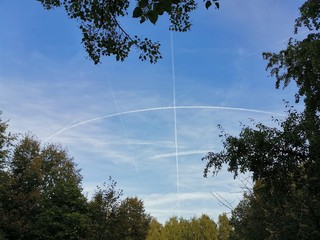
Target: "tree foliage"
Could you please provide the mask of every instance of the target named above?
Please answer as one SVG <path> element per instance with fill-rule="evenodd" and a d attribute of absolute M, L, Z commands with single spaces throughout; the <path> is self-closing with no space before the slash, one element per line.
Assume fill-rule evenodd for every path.
<path fill-rule="evenodd" d="M 156 221 L 156 219 L 152 219 L 150 225 L 149 231 L 146 239 L 149 240 L 218 240 L 219 232 L 217 228 L 217 224 L 205 214 L 203 214 L 198 218 L 194 217 L 190 219 L 178 218 L 174 216 L 167 220 L 163 225 Z"/>
<path fill-rule="evenodd" d="M 119 240 L 125 239 L 130 240 L 145 240 L 147 236 L 151 219 L 150 215 L 146 213 L 142 201 L 135 197 L 128 197 L 122 201 L 117 211 L 116 216 L 116 221 L 117 223 L 114 228 L 113 226 L 114 236 L 112 239 Z"/>
<path fill-rule="evenodd" d="M 109 184 L 104 183 L 103 188 L 99 187 L 93 196 L 93 199 L 89 203 L 89 216 L 91 221 L 90 226 L 90 231 L 91 239 L 112 239 L 113 229 L 115 225 L 115 220 L 116 212 L 119 207 L 120 203 L 120 199 L 122 195 L 122 191 L 116 190 L 116 182 L 109 178 Z"/>
<path fill-rule="evenodd" d="M 259 195 L 257 190 L 261 185 L 257 182 L 253 190 L 248 193 L 244 193 L 243 198 L 236 207 L 232 211 L 232 215 L 230 221 L 231 226 L 233 227 L 233 231 L 231 235 L 231 240 L 241 240 L 245 239 L 247 240 L 264 239 L 268 239 L 269 235 L 268 226 L 265 220 L 266 218 L 266 213 L 262 205 L 264 202 L 262 198 L 263 196 Z"/>
<path fill-rule="evenodd" d="M 207 160 L 205 172 L 206 177 L 211 169 L 215 175 L 225 163 L 228 167 L 228 170 L 236 175 L 240 173 L 251 172 L 253 177 L 253 182 L 259 182 L 260 186 L 253 191 L 256 193 L 248 198 L 250 206 L 260 206 L 262 210 L 254 210 L 257 212 L 263 212 L 265 217 L 264 220 L 272 239 L 278 239 L 279 236 L 286 236 L 286 239 L 315 239 L 319 238 L 320 200 L 319 168 L 320 170 L 319 153 L 320 119 L 312 126 L 304 113 L 298 113 L 292 110 L 285 121 L 279 122 L 280 128 L 272 127 L 268 127 L 259 123 L 255 125 L 255 128 L 248 127 L 244 127 L 241 132 L 239 138 L 225 134 L 224 147 L 226 149 L 219 153 L 208 153 L 204 159 Z"/>
<path fill-rule="evenodd" d="M 127 57 L 132 47 L 136 47 L 140 52 L 139 59 L 149 61 L 155 63 L 162 58 L 160 52 L 160 42 L 153 41 L 148 38 L 141 38 L 136 35 L 132 35 L 127 32 L 121 24 L 121 19 L 128 15 L 129 8 L 133 1 L 125 0 L 37 0 L 48 10 L 58 7 L 63 7 L 70 18 L 76 20 L 83 35 L 82 42 L 89 56 L 95 64 L 98 64 L 103 56 L 115 56 L 116 60 L 124 61 Z M 194 0 L 134 0 L 135 7 L 132 13 L 132 18 L 138 18 L 140 23 L 148 21 L 155 24 L 160 16 L 167 13 L 170 23 L 170 30 L 184 32 L 190 30 L 191 24 L 189 13 L 195 9 L 197 5 Z M 218 0 L 205 0 L 205 5 L 207 9 L 213 4 L 219 9 L 219 4 Z"/>
<path fill-rule="evenodd" d="M 73 159 L 63 147 L 59 145 L 49 144 L 43 147 L 40 141 L 30 134 L 26 134 L 19 139 L 13 135 L 6 132 L 8 124 L 0 119 L 0 148 L 1 158 L 0 179 L 0 240 L 58 239 L 126 239 L 122 236 L 115 238 L 121 233 L 127 234 L 129 230 L 123 232 L 124 222 L 128 228 L 133 229 L 129 239 L 145 239 L 148 230 L 150 218 L 144 211 L 143 202 L 136 198 L 129 198 L 121 200 L 122 191 L 116 189 L 116 183 L 110 178 L 110 184 L 97 189 L 90 202 L 84 195 L 82 189 L 82 176 Z"/>
<path fill-rule="evenodd" d="M 232 228 L 229 222 L 229 220 L 226 214 L 226 213 L 221 214 L 223 215 L 219 215 L 218 224 L 218 239 L 221 240 L 228 240 L 232 232 Z"/>
<path fill-rule="evenodd" d="M 159 223 L 156 218 L 151 218 L 151 220 L 149 226 L 148 234 L 147 235 L 146 240 L 160 240 L 161 238 L 161 232 L 163 228 L 162 224 Z"/>
<path fill-rule="evenodd" d="M 281 82 L 285 88 L 291 81 L 295 81 L 298 87 L 296 98 L 297 103 L 302 97 L 306 106 L 302 112 L 298 112 L 292 108 L 288 107 L 286 120 L 280 121 L 275 118 L 276 127 L 269 127 L 260 123 L 254 123 L 254 127 L 244 125 L 238 137 L 232 136 L 222 132 L 224 150 L 217 153 L 210 152 L 203 159 L 207 163 L 203 174 L 207 177 L 211 170 L 213 175 L 217 174 L 224 165 L 228 165 L 228 170 L 236 176 L 240 173 L 251 173 L 255 186 L 251 193 L 246 193 L 243 199 L 233 211 L 231 221 L 235 230 L 234 239 L 320 239 L 320 233 L 320 146 L 320 41 L 319 36 L 320 20 L 320 2 L 316 0 L 308 0 L 300 7 L 300 14 L 295 23 L 295 33 L 303 27 L 310 31 L 304 40 L 290 39 L 286 48 L 278 53 L 264 53 L 263 56 L 268 62 L 267 68 L 276 79 L 276 87 L 279 88 Z"/>
<path fill-rule="evenodd" d="M 270 70 L 271 76 L 276 76 L 276 88 L 279 88 L 281 83 L 283 83 L 283 87 L 287 87 L 291 80 L 295 81 L 299 89 L 299 90 L 296 96 L 297 103 L 302 96 L 305 102 L 306 110 L 311 113 L 319 113 L 320 109 L 320 47 L 320 35 L 319 31 L 320 27 L 320 4 L 318 0 L 307 0 L 300 8 L 300 16 L 296 19 L 295 28 L 295 34 L 302 27 L 306 28 L 310 31 L 306 38 L 302 40 L 297 40 L 293 38 L 289 40 L 287 48 L 277 53 L 272 53 L 268 52 L 263 54 L 264 59 L 268 60 L 267 70 Z"/>
<path fill-rule="evenodd" d="M 86 230 L 86 200 L 82 193 L 81 182 L 81 176 L 76 168 L 75 164 L 64 149 L 56 145 L 49 145 L 43 148 L 38 140 L 34 136 L 26 135 L 14 146 L 12 158 L 6 159 L 9 167 L 6 172 L 8 175 L 8 185 L 6 185 L 7 191 L 3 193 L 3 222 L 2 231 L 5 232 L 8 239 L 57 239 L 62 238 L 75 239 L 82 239 Z"/>

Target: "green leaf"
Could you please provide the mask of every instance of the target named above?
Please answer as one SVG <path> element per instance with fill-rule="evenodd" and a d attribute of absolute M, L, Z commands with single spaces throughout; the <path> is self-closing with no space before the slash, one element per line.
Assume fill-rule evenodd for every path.
<path fill-rule="evenodd" d="M 208 10 L 209 8 L 212 4 L 211 1 L 207 1 L 205 4 L 205 6 Z"/>
<path fill-rule="evenodd" d="M 148 0 L 140 0 L 138 4 L 140 8 L 143 8 L 147 6 L 148 4 Z"/>
<path fill-rule="evenodd" d="M 218 1 L 216 1 L 215 4 L 216 8 L 219 9 L 220 5 Z"/>
<path fill-rule="evenodd" d="M 154 3 L 153 6 L 153 11 L 157 13 L 159 15 L 163 15 L 164 11 L 163 7 L 160 3 L 156 2 L 158 3 Z"/>
<path fill-rule="evenodd" d="M 143 15 L 143 17 L 141 17 L 140 21 L 140 25 L 141 24 L 146 21 L 146 19 Z"/>
<path fill-rule="evenodd" d="M 141 17 L 143 13 L 141 8 L 140 7 L 136 7 L 133 12 L 133 18 L 137 18 Z"/>
<path fill-rule="evenodd" d="M 163 9 L 159 9 L 158 11 L 158 15 L 163 15 L 164 11 Z"/>
<path fill-rule="evenodd" d="M 167 12 L 168 13 L 172 12 L 171 11 L 171 4 L 173 4 L 169 1 L 167 0 L 165 1 L 161 1 L 160 4 L 163 10 Z"/>
<path fill-rule="evenodd" d="M 147 15 L 151 23 L 155 24 L 157 22 L 158 18 L 158 13 L 154 11 L 149 11 Z"/>

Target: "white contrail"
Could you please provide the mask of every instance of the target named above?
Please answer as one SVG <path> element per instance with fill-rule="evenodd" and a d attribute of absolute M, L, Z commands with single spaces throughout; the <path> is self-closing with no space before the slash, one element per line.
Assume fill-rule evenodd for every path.
<path fill-rule="evenodd" d="M 280 44 L 285 44 L 283 43 L 287 44 L 287 43 L 292 36 L 287 36 L 289 37 L 282 38 L 282 39 L 275 42 L 266 46 L 265 48 L 253 51 L 254 52 L 249 53 L 241 58 L 240 60 L 248 58 L 253 56 L 257 54 L 261 54 L 261 53 L 266 51 L 266 49 L 272 47 L 276 46 Z M 303 35 L 309 32 L 310 31 L 305 30 L 305 31 L 300 32 L 294 35 L 296 36 Z"/>
<path fill-rule="evenodd" d="M 62 132 L 66 131 L 71 127 L 78 121 L 83 117 L 80 117 L 76 119 L 69 123 L 63 128 L 60 130 L 59 129 L 59 133 L 60 131 Z M 43 141 L 43 144 L 47 143 L 47 142 L 53 138 L 54 137 L 50 137 L 46 139 Z"/>
<path fill-rule="evenodd" d="M 212 106 L 174 106 L 176 107 L 170 106 L 166 106 L 168 107 L 158 107 L 148 108 L 133 110 L 126 111 L 110 114 L 99 117 L 89 119 L 72 125 L 68 127 L 65 127 L 48 137 L 44 142 L 50 141 L 52 139 L 62 133 L 69 130 L 79 126 L 82 125 L 92 122 L 104 119 L 112 118 L 113 117 L 126 115 L 138 113 L 166 110 L 179 109 L 194 109 L 194 110 L 198 109 L 219 110 L 236 111 L 249 112 L 263 114 L 279 116 L 283 117 L 286 115 L 284 114 L 278 113 L 260 110 L 255 109 L 243 108 L 232 107 Z"/>
<path fill-rule="evenodd" d="M 126 140 L 129 148 L 129 151 L 133 153 L 133 161 L 137 174 L 139 174 L 139 170 L 137 166 L 136 159 L 135 155 L 133 151 L 132 146 L 129 140 L 125 126 L 121 115 L 119 115 L 120 122 L 125 135 Z M 112 88 L 111 84 L 108 77 L 108 84 L 111 91 L 111 93 L 114 105 L 116 111 L 119 112 L 116 102 L 113 89 Z"/>
<path fill-rule="evenodd" d="M 179 173 L 179 162 L 178 145 L 177 126 L 176 107 L 176 84 L 175 71 L 174 52 L 173 34 L 172 30 L 170 33 L 171 39 L 171 53 L 172 73 L 172 78 L 173 84 L 172 82 L 173 88 L 173 105 L 174 125 L 174 129 L 175 149 L 176 169 L 176 181 L 178 200 L 178 219 L 180 219 L 180 192 Z"/>
<path fill-rule="evenodd" d="M 186 156 L 200 154 L 204 155 L 209 152 L 213 150 L 211 149 L 207 149 L 205 150 L 197 150 L 183 151 L 179 151 L 179 156 Z M 167 158 L 175 156 L 176 153 L 174 152 L 171 153 L 159 154 L 152 157 L 150 159 L 154 160 L 158 159 Z"/>

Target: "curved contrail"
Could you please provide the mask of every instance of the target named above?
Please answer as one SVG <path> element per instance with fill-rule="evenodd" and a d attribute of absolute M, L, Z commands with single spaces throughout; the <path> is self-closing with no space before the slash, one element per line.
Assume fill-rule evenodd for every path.
<path fill-rule="evenodd" d="M 283 114 L 272 112 L 259 110 L 255 109 L 243 108 L 232 107 L 212 106 L 169 106 L 167 107 L 160 107 L 148 108 L 133 110 L 120 112 L 112 114 L 105 115 L 100 117 L 93 118 L 77 123 L 67 127 L 65 127 L 48 137 L 44 142 L 46 142 L 66 131 L 81 125 L 100 120 L 114 117 L 119 116 L 145 112 L 160 111 L 164 110 L 181 109 L 199 109 L 220 110 L 224 110 L 237 111 L 248 112 L 264 114 L 280 116 L 286 116 Z"/>

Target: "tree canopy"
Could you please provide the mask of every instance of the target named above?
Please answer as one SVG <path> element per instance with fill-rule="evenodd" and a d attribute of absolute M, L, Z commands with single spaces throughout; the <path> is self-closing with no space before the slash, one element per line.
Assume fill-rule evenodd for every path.
<path fill-rule="evenodd" d="M 219 215 L 219 221 L 217 225 L 208 215 L 204 214 L 199 217 L 194 217 L 190 219 L 178 218 L 174 216 L 169 219 L 163 224 L 159 223 L 154 217 L 151 221 L 149 231 L 146 239 L 149 240 L 207 240 L 212 240 L 225 239 L 231 234 L 232 230 L 229 224 L 229 221 L 226 214 Z"/>
<path fill-rule="evenodd" d="M 0 185 L 0 240 L 59 239 L 108 239 L 121 240 L 125 239 L 138 240 L 172 239 L 181 240 L 225 239 L 230 233 L 231 229 L 225 214 L 220 215 L 218 225 L 207 215 L 203 215 L 198 218 L 195 217 L 189 220 L 172 217 L 163 225 L 146 213 L 143 201 L 135 197 L 129 197 L 122 199 L 123 191 L 117 189 L 117 183 L 110 177 L 108 182 L 97 188 L 90 201 L 84 196 L 82 186 L 82 176 L 73 158 L 69 156 L 68 151 L 60 145 L 48 144 L 43 146 L 38 139 L 30 134 L 15 136 L 7 132 L 8 122 L 3 122 L 0 117 L 0 138 L 2 158 L 2 167 L 0 171 L 1 180 Z"/>
<path fill-rule="evenodd" d="M 319 113 L 320 109 L 320 57 L 319 59 L 320 51 L 320 2 L 316 0 L 307 0 L 300 8 L 300 15 L 296 20 L 294 28 L 294 33 L 298 33 L 301 28 L 309 30 L 307 37 L 302 40 L 291 38 L 288 43 L 287 48 L 277 53 L 272 53 L 268 52 L 263 54 L 264 59 L 268 60 L 267 69 L 270 71 L 271 75 L 276 77 L 276 88 L 279 88 L 282 82 L 284 88 L 287 87 L 291 80 L 296 82 L 299 90 L 296 96 L 296 101 L 299 101 L 300 97 L 304 98 L 306 110 L 307 111 L 312 114 Z"/>
<path fill-rule="evenodd" d="M 83 193 L 82 184 L 82 176 L 74 160 L 62 146 L 53 144 L 43 146 L 37 138 L 29 134 L 16 136 L 7 132 L 8 122 L 3 122 L 0 117 L 0 181 L 0 240 L 57 239 L 125 239 L 120 233 L 131 235 L 131 239 L 145 239 L 149 228 L 150 217 L 145 211 L 143 202 L 137 198 L 131 198 L 121 199 L 122 191 L 116 189 L 116 182 L 110 178 L 108 185 L 104 184 L 102 188 L 98 187 L 91 200 L 87 199 Z M 123 229 L 123 222 L 127 223 L 127 230 Z"/>
<path fill-rule="evenodd" d="M 243 128 L 239 137 L 225 135 L 225 151 L 218 153 L 210 153 L 205 157 L 208 161 L 205 176 L 211 167 L 216 174 L 224 164 L 228 165 L 228 170 L 236 175 L 242 172 L 251 172 L 256 186 L 251 194 L 247 195 L 234 212 L 237 225 L 241 224 L 246 225 L 242 221 L 250 221 L 250 226 L 260 226 L 255 229 L 267 228 L 268 236 L 272 239 L 277 239 L 281 236 L 286 236 L 286 239 L 315 239 L 319 237 L 320 198 L 319 193 L 320 189 L 319 180 L 319 150 L 312 147 L 309 140 L 310 123 L 303 113 L 299 114 L 294 111 L 289 114 L 286 120 L 280 123 L 280 129 L 273 127 L 268 127 L 260 123 L 256 124 L 254 128 L 250 127 Z M 312 136 L 320 136 L 320 120 L 317 121 L 318 132 L 313 132 Z M 247 230 L 248 236 L 252 236 L 253 232 Z M 249 239 L 255 239 L 256 236 Z"/>
<path fill-rule="evenodd" d="M 140 51 L 139 59 L 143 61 L 147 60 L 155 64 L 161 57 L 159 41 L 153 41 L 148 38 L 142 38 L 136 35 L 129 34 L 121 24 L 121 19 L 128 16 L 131 5 L 135 6 L 132 11 L 132 17 L 139 19 L 140 24 L 149 21 L 155 25 L 158 19 L 164 15 L 168 15 L 170 23 L 169 29 L 174 31 L 185 32 L 191 29 L 190 13 L 197 8 L 197 3 L 193 0 L 136 0 L 134 1 L 124 0 L 37 0 L 48 10 L 58 7 L 63 7 L 70 19 L 75 19 L 78 23 L 83 36 L 82 42 L 89 56 L 95 64 L 98 64 L 103 56 L 115 56 L 117 61 L 124 61 L 133 46 Z M 205 7 L 208 9 L 213 5 L 219 9 L 219 4 L 218 0 L 204 0 Z"/>
<path fill-rule="evenodd" d="M 207 177 L 211 170 L 213 175 L 217 174 L 223 166 L 227 165 L 229 171 L 236 176 L 240 173 L 251 173 L 254 184 L 253 190 L 245 194 L 243 199 L 233 211 L 231 221 L 235 231 L 231 238 L 236 239 L 320 239 L 320 147 L 320 38 L 320 2 L 316 0 L 308 0 L 300 7 L 300 15 L 295 21 L 294 33 L 298 32 L 302 27 L 309 31 L 305 39 L 299 40 L 291 38 L 288 43 L 287 48 L 277 53 L 264 53 L 263 58 L 268 60 L 267 69 L 276 79 L 276 89 L 283 83 L 284 89 L 292 81 L 296 82 L 299 91 L 295 94 L 297 103 L 302 97 L 305 106 L 304 110 L 300 112 L 287 105 L 287 117 L 282 121 L 275 119 L 276 127 L 269 127 L 261 123 L 256 123 L 252 126 L 243 126 L 239 136 L 232 136 L 222 131 L 224 151 L 215 153 L 210 151 L 203 159 L 207 163 L 203 174 Z"/>

